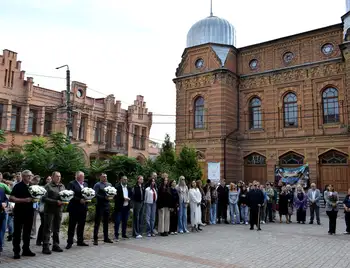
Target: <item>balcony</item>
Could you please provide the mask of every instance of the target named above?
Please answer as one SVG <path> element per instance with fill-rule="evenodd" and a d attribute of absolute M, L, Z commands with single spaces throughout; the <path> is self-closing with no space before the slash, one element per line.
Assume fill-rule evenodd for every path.
<path fill-rule="evenodd" d="M 125 145 L 123 144 L 119 144 L 116 146 L 115 146 L 108 144 L 100 144 L 98 147 L 98 151 L 102 153 L 111 154 L 117 154 L 128 155 L 128 152 Z"/>

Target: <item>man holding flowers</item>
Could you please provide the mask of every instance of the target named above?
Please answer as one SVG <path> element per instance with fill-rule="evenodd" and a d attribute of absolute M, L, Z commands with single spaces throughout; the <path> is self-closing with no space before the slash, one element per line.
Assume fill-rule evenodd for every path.
<path fill-rule="evenodd" d="M 33 175 L 30 170 L 24 170 L 21 175 L 23 179 L 15 185 L 11 193 L 10 197 L 10 201 L 15 203 L 14 214 L 14 222 L 13 245 L 14 259 L 20 259 L 20 247 L 22 231 L 23 232 L 22 240 L 23 238 L 22 256 L 32 257 L 36 255 L 30 249 L 30 236 L 33 222 L 34 210 L 32 202 L 33 199 L 29 191 L 29 185 L 31 178 Z"/>
<path fill-rule="evenodd" d="M 77 171 L 75 176 L 75 180 L 70 182 L 67 188 L 74 192 L 74 198 L 70 202 L 68 206 L 69 217 L 68 236 L 66 249 L 72 248 L 75 229 L 77 226 L 77 246 L 89 246 L 84 241 L 84 231 L 87 213 L 87 202 L 82 195 L 82 189 L 89 186 L 84 180 L 85 176 L 83 172 Z"/>
<path fill-rule="evenodd" d="M 51 233 L 52 229 L 52 236 L 53 242 L 52 251 L 57 252 L 63 252 L 59 245 L 59 234 L 61 225 L 62 217 L 62 212 L 63 208 L 59 193 L 65 189 L 64 185 L 61 182 L 61 174 L 55 170 L 52 175 L 52 181 L 45 186 L 47 192 L 43 198 L 45 204 L 44 209 L 44 219 L 43 242 L 43 254 L 51 254 L 51 250 L 49 249 L 49 245 Z"/>
<path fill-rule="evenodd" d="M 101 173 L 99 177 L 100 181 L 95 184 L 94 188 L 96 195 L 97 202 L 96 203 L 95 223 L 94 226 L 94 245 L 98 245 L 98 232 L 100 224 L 102 217 L 103 224 L 104 243 L 112 243 L 114 242 L 108 237 L 108 226 L 110 211 L 110 201 L 111 197 L 108 196 L 104 188 L 111 187 L 113 186 L 107 180 L 107 176 L 105 173 Z"/>

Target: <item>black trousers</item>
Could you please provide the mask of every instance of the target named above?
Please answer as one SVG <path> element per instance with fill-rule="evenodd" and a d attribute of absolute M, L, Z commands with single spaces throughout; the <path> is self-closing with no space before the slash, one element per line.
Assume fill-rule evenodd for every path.
<path fill-rule="evenodd" d="M 259 225 L 260 226 L 258 222 L 259 208 L 257 207 L 250 207 L 250 227 L 253 229 L 255 224 L 259 229 Z"/>
<path fill-rule="evenodd" d="M 44 221 L 44 213 L 42 212 L 39 214 L 40 218 L 40 226 L 38 230 L 37 238 L 36 242 L 37 244 L 41 244 L 43 241 L 43 237 Z"/>
<path fill-rule="evenodd" d="M 33 223 L 34 212 L 32 213 L 25 213 L 21 212 L 23 213 L 15 213 L 14 216 L 14 223 L 13 244 L 13 251 L 16 255 L 20 253 L 20 248 L 21 238 L 22 236 L 23 242 L 23 246 L 22 248 L 23 252 L 28 251 L 29 251 L 30 243 L 30 239 L 31 231 Z"/>
<path fill-rule="evenodd" d="M 77 229 L 77 242 L 78 244 L 83 242 L 84 240 L 84 231 L 86 219 L 87 212 L 84 208 L 84 210 L 74 210 L 69 212 L 69 217 L 68 236 L 67 243 L 69 244 L 73 244 L 73 240 L 75 232 L 76 227 Z"/>
<path fill-rule="evenodd" d="M 328 211 L 326 212 L 329 218 L 329 233 L 335 234 L 336 232 L 336 223 L 338 211 L 337 211 L 331 210 L 333 211 Z"/>
<path fill-rule="evenodd" d="M 350 233 L 350 212 L 345 212 L 345 216 L 346 230 L 347 233 Z"/>
<path fill-rule="evenodd" d="M 272 222 L 273 220 L 273 216 L 272 203 L 269 203 L 268 201 L 267 206 L 267 212 L 265 218 L 265 222 L 267 218 L 268 215 L 269 222 Z"/>
<path fill-rule="evenodd" d="M 98 240 L 98 233 L 100 225 L 101 220 L 102 218 L 103 224 L 103 228 L 104 240 L 108 240 L 108 227 L 110 212 L 109 206 L 96 206 L 96 210 L 94 226 L 94 240 Z"/>
<path fill-rule="evenodd" d="M 225 203 L 220 203 L 219 201 L 217 211 L 217 217 L 219 221 L 222 220 L 227 221 L 227 204 Z"/>
<path fill-rule="evenodd" d="M 169 231 L 172 232 L 177 232 L 178 226 L 178 212 L 177 208 L 174 208 L 174 210 L 170 212 L 170 227 Z"/>

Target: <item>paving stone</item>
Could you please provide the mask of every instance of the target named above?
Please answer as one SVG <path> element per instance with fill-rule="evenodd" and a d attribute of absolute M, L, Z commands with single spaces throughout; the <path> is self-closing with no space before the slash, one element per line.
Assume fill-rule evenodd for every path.
<path fill-rule="evenodd" d="M 262 232 L 250 231 L 247 225 L 229 225 L 223 224 L 204 227 L 204 232 L 162 237 L 124 240 L 118 243 L 110 244 L 101 243 L 97 246 L 91 246 L 86 248 L 73 246 L 71 250 L 66 250 L 62 253 L 54 253 L 49 256 L 41 254 L 41 247 L 32 246 L 32 250 L 37 253 L 36 257 L 13 260 L 11 244 L 6 244 L 2 259 L 1 268 L 20 268 L 29 267 L 34 268 L 101 267 L 106 268 L 113 267 L 134 268 L 138 267 L 149 268 L 179 268 L 195 267 L 202 268 L 215 267 L 226 268 L 293 268 L 350 267 L 350 261 L 347 256 L 347 252 L 350 236 L 341 235 L 345 228 L 343 216 L 339 218 L 337 224 L 338 235 L 334 236 L 327 235 L 328 221 L 327 217 L 322 217 L 322 226 L 296 223 L 288 224 L 273 223 L 262 225 Z"/>

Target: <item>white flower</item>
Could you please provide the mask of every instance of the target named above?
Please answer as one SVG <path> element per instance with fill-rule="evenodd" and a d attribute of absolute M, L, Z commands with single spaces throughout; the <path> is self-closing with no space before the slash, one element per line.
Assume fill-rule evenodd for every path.
<path fill-rule="evenodd" d="M 36 199 L 40 199 L 42 197 L 46 194 L 46 189 L 44 187 L 37 185 L 33 185 L 29 187 L 29 193 L 31 194 L 32 198 Z"/>
<path fill-rule="evenodd" d="M 60 191 L 59 194 L 60 197 L 62 201 L 67 202 L 69 202 L 74 196 L 74 192 L 70 190 L 62 190 L 64 191 Z"/>
<path fill-rule="evenodd" d="M 117 192 L 116 188 L 111 186 L 108 186 L 104 188 L 104 192 L 105 191 L 107 196 L 114 196 L 118 193 Z"/>
<path fill-rule="evenodd" d="M 82 195 L 86 200 L 90 200 L 94 198 L 95 196 L 95 192 L 92 188 L 84 187 L 81 191 Z"/>

